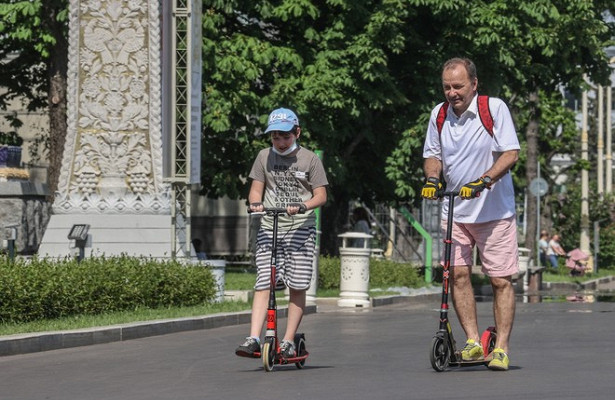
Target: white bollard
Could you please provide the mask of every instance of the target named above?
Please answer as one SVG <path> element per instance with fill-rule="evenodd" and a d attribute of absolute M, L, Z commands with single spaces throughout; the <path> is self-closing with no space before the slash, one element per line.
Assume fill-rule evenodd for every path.
<path fill-rule="evenodd" d="M 216 295 L 216 302 L 221 302 L 224 300 L 225 282 L 225 274 L 226 260 L 222 259 L 216 260 L 203 260 L 199 262 L 204 265 L 210 269 L 215 280 L 218 289 Z"/>
<path fill-rule="evenodd" d="M 347 232 L 338 236 L 342 239 L 342 246 L 340 250 L 341 269 L 340 270 L 341 277 L 340 282 L 340 298 L 337 303 L 339 307 L 368 307 L 371 305 L 368 292 L 369 286 L 369 264 L 371 252 L 369 240 L 374 236 L 368 234 L 356 232 Z M 358 240 L 362 242 L 362 247 L 348 247 Z"/>

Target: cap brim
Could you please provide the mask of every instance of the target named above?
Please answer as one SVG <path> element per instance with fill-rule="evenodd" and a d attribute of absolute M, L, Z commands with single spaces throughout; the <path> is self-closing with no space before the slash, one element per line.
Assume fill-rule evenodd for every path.
<path fill-rule="evenodd" d="M 267 133 L 271 131 L 282 131 L 287 132 L 292 130 L 294 126 L 295 125 L 289 122 L 279 122 L 270 125 L 266 128 L 265 133 Z"/>

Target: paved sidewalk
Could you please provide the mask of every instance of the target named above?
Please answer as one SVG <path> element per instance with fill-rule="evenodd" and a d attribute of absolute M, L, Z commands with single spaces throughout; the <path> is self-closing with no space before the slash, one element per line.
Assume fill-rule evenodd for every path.
<path fill-rule="evenodd" d="M 324 300 L 318 311 L 304 319 L 300 330 L 306 334 L 309 356 L 304 369 L 299 370 L 293 365 L 275 367 L 273 372 L 264 372 L 261 360 L 236 357 L 233 350 L 245 338 L 249 324 L 242 324 L 187 331 L 82 347 L 0 357 L 0 399 L 5 400 L 214 400 L 237 399 L 264 400 L 279 399 L 368 400 L 381 399 L 394 400 L 445 399 L 468 400 L 549 400 L 574 399 L 609 400 L 613 398 L 614 343 L 611 336 L 615 328 L 615 303 L 582 301 L 568 302 L 518 303 L 510 350 L 511 368 L 507 373 L 491 371 L 483 366 L 450 369 L 444 372 L 435 372 L 431 367 L 428 354 L 431 340 L 438 327 L 439 297 L 434 295 L 386 301 L 392 304 L 363 309 L 339 308 L 334 301 Z M 492 324 L 493 315 L 491 301 L 477 303 L 480 329 Z M 452 328 L 458 343 L 464 339 L 456 317 L 452 315 Z"/>

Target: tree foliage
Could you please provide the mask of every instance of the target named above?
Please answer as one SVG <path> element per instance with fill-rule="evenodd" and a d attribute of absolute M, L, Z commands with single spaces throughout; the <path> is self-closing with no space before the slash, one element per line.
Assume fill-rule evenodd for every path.
<path fill-rule="evenodd" d="M 0 59 L 4 61 L 0 65 L 0 83 L 4 89 L 0 95 L 0 107 L 6 109 L 8 102 L 17 98 L 25 100 L 26 110 L 31 111 L 47 108 L 47 98 L 49 86 L 48 75 L 48 69 L 54 47 L 58 41 L 58 32 L 63 37 L 67 32 L 67 0 L 44 0 L 22 1 L 13 0 L 0 2 Z M 60 32 L 50 25 L 61 25 Z"/>
<path fill-rule="evenodd" d="M 429 110 L 443 98 L 440 79 L 441 63 L 453 56 L 472 57 L 479 69 L 479 92 L 504 98 L 513 111 L 519 135 L 527 152 L 516 167 L 515 180 L 520 189 L 535 176 L 537 158 L 547 166 L 554 153 L 575 153 L 575 125 L 573 116 L 563 105 L 563 89 L 578 94 L 585 74 L 595 82 L 606 82 L 609 71 L 604 49 L 613 37 L 612 19 L 605 17 L 614 6 L 610 0 L 203 0 L 203 134 L 202 195 L 213 197 L 247 198 L 247 174 L 258 150 L 270 144 L 261 134 L 270 110 L 284 105 L 297 111 L 303 130 L 301 143 L 308 148 L 322 150 L 330 184 L 330 201 L 323 211 L 324 252 L 335 253 L 337 231 L 346 221 L 348 199 L 358 199 L 365 202 L 418 203 L 417 189 L 422 185 L 422 146 Z M 66 77 L 66 0 L 0 1 L 0 57 L 11 61 L 0 64 L 0 82 L 9 90 L 0 95 L 0 108 L 18 96 L 25 96 L 29 110 L 50 107 L 53 132 L 61 132 L 62 96 L 62 81 L 53 77 Z M 58 136 L 51 148 L 62 149 L 63 141 Z M 52 168 L 61 164 L 57 155 L 51 157 Z"/>
<path fill-rule="evenodd" d="M 49 135 L 45 141 L 50 163 L 48 175 L 50 191 L 54 193 L 59 174 L 66 131 L 66 78 L 68 58 L 68 0 L 31 0 L 25 1 L 11 0 L 0 2 L 0 68 L 0 85 L 4 88 L 0 94 L 0 109 L 6 110 L 8 103 L 18 98 L 27 111 L 48 110 L 50 123 Z M 7 116 L 12 126 L 19 129 L 23 123 L 12 114 Z"/>

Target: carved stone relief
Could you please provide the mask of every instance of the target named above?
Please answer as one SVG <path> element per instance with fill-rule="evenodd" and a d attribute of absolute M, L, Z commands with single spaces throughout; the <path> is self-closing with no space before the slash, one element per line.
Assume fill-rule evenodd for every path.
<path fill-rule="evenodd" d="M 53 210 L 58 213 L 168 213 L 170 206 L 170 188 L 162 182 L 161 104 L 160 95 L 160 19 L 157 0 L 71 0 L 69 64 L 68 81 L 68 131 L 62 171 Z"/>

